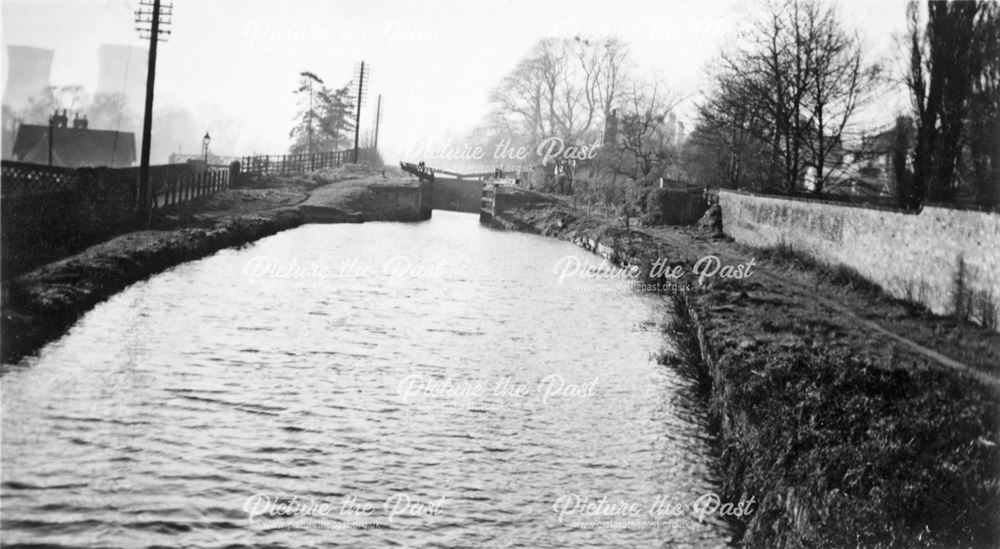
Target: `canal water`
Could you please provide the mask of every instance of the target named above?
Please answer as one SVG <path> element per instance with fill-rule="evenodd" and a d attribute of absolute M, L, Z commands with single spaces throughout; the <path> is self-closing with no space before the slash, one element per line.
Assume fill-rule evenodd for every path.
<path fill-rule="evenodd" d="M 576 547 L 725 546 L 733 533 L 707 503 L 717 491 L 704 410 L 692 393 L 692 383 L 655 360 L 660 352 L 676 352 L 662 330 L 669 311 L 663 299 L 630 291 L 598 270 L 561 278 L 559 270 L 574 262 L 597 266 L 599 259 L 565 242 L 480 227 L 474 215 L 435 211 L 433 220 L 416 224 L 308 225 L 177 267 L 131 287 L 89 312 L 63 337 L 17 365 L 7 365 L 2 380 L 2 541 L 6 544 L 50 544 L 76 547 L 225 546 L 310 547 Z"/>

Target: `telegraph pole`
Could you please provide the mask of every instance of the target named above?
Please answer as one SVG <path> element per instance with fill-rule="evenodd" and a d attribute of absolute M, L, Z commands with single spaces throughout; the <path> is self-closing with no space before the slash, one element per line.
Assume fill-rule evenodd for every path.
<path fill-rule="evenodd" d="M 139 177 L 140 207 L 143 211 L 152 207 L 154 197 L 152 187 L 149 180 L 149 167 L 152 118 L 157 47 L 161 34 L 169 34 L 171 31 L 161 29 L 161 24 L 169 26 L 172 13 L 172 5 L 161 6 L 161 0 L 143 0 L 140 4 L 140 9 L 135 12 L 137 27 L 141 37 L 145 38 L 147 32 L 150 43 L 148 57 L 143 127 Z M 168 19 L 161 22 L 161 15 L 166 15 Z M 148 29 L 142 25 L 149 25 Z"/>
<path fill-rule="evenodd" d="M 356 114 L 356 121 L 354 147 L 354 163 L 358 163 L 360 125 L 361 113 L 361 109 L 365 95 L 365 89 L 364 85 L 365 81 L 365 62 L 361 61 L 360 66 L 358 82 L 357 109 Z"/>
<path fill-rule="evenodd" d="M 308 91 L 309 95 L 309 112 L 307 132 L 308 136 L 308 153 L 312 155 L 313 149 L 313 116 L 314 112 L 313 107 L 313 100 L 312 79 L 309 79 L 308 85 L 309 87 Z"/>
<path fill-rule="evenodd" d="M 381 109 L 382 95 L 379 93 L 378 97 L 376 118 L 374 140 L 374 148 L 377 153 L 378 147 L 378 141 L 380 121 L 380 113 Z"/>

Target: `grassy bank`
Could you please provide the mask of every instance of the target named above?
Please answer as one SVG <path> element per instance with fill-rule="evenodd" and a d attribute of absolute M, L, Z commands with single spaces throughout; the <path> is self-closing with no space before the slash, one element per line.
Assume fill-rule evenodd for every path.
<path fill-rule="evenodd" d="M 688 279 L 693 289 L 677 296 L 700 366 L 698 376 L 705 380 L 708 404 L 718 428 L 725 501 L 754 496 L 759 506 L 745 523 L 744 545 L 751 547 L 996 547 L 1000 542 L 1000 421 L 997 390 L 963 374 L 942 368 L 926 356 L 872 333 L 849 317 L 751 278 L 743 280 L 709 279 L 703 287 Z M 644 266 L 661 257 L 689 270 L 701 251 L 644 235 L 608 227 L 545 197 L 499 214 L 500 225 L 566 239 L 618 261 Z M 860 283 L 857 292 L 870 293 L 872 289 Z"/>

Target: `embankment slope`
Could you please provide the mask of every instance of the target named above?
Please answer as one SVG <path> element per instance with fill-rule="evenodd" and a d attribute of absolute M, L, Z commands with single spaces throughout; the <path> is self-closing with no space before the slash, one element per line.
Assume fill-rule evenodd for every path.
<path fill-rule="evenodd" d="M 706 279 L 701 286 L 690 273 L 695 261 L 707 252 L 739 249 L 715 235 L 671 229 L 671 239 L 614 228 L 571 209 L 556 199 L 540 195 L 496 214 L 497 225 L 570 240 L 620 263 L 639 265 L 644 273 L 659 257 L 686 268 L 687 279 L 670 282 L 692 288 L 673 295 L 706 387 L 706 399 L 717 426 L 720 449 L 719 467 L 728 501 L 754 496 L 759 506 L 746 523 L 743 542 L 750 547 L 993 547 L 1000 543 L 1000 415 L 997 386 L 989 375 L 973 376 L 941 364 L 928 355 L 857 322 L 857 318 L 830 307 L 771 278 Z M 996 357 L 1000 343 L 976 326 L 964 325 L 972 338 L 981 338 L 987 348 L 976 357 Z M 762 269 L 780 270 L 765 259 L 757 261 Z M 877 300 L 890 298 L 865 294 L 855 299 Z M 985 372 L 993 372 L 996 365 L 974 364 Z M 955 350 L 942 343 L 937 350 L 946 355 Z M 836 292 L 855 292 L 850 288 L 836 288 Z"/>

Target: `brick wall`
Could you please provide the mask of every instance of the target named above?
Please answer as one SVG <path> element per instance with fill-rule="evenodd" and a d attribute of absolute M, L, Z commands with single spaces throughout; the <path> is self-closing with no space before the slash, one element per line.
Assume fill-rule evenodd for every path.
<path fill-rule="evenodd" d="M 958 210 L 927 206 L 918 214 L 869 207 L 833 204 L 815 201 L 755 195 L 722 190 L 719 194 L 725 232 L 740 243 L 760 247 L 784 245 L 830 265 L 846 265 L 881 286 L 891 295 L 923 304 L 937 314 L 956 314 L 999 330 L 1000 318 L 1000 213 Z"/>

